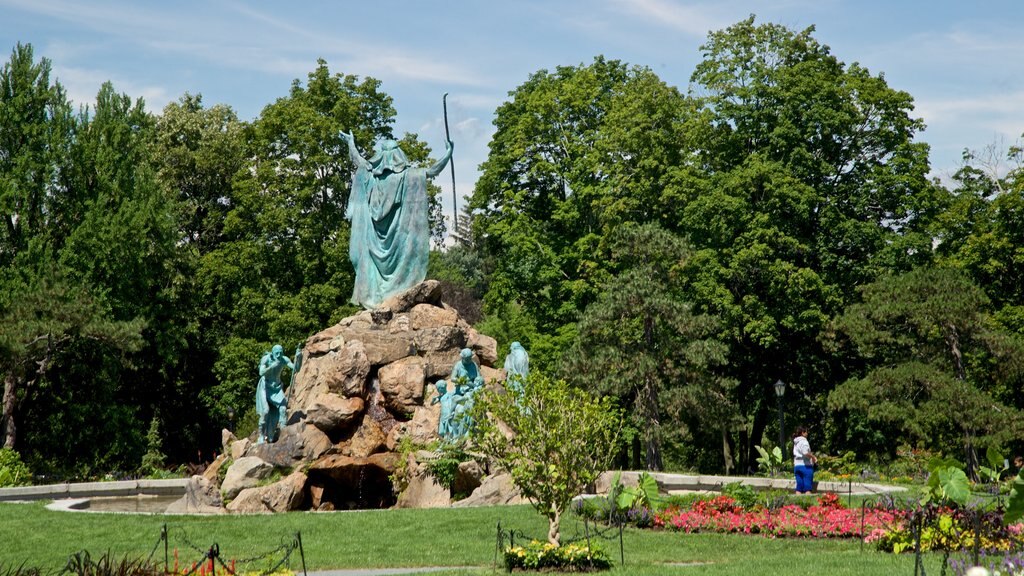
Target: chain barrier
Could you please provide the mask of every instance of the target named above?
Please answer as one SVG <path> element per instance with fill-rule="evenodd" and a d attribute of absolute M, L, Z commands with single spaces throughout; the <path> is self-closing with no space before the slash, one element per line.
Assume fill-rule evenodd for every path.
<path fill-rule="evenodd" d="M 164 545 L 163 573 L 178 576 L 191 576 L 196 573 L 205 576 L 216 576 L 217 564 L 226 575 L 235 576 L 239 573 L 237 567 L 268 560 L 280 554 L 281 558 L 275 562 L 264 564 L 271 567 L 260 570 L 250 570 L 262 576 L 267 576 L 276 572 L 283 566 L 288 565 L 293 552 L 297 549 L 300 555 L 302 575 L 307 575 L 304 550 L 302 546 L 301 533 L 297 531 L 291 539 L 286 539 L 276 548 L 250 557 L 238 559 L 230 559 L 230 565 L 226 562 L 221 552 L 219 544 L 215 542 L 207 548 L 203 548 L 194 543 L 183 529 L 170 530 L 165 523 L 161 528 L 160 535 L 150 552 L 140 563 L 146 565 L 151 564 L 160 544 Z M 100 565 L 111 561 L 109 553 L 97 561 L 93 561 L 86 550 L 71 555 L 60 574 L 94 574 Z M 191 564 L 185 563 L 188 568 L 185 570 L 179 569 L 178 546 L 174 547 L 174 566 L 170 564 L 169 550 L 172 537 L 185 549 L 200 555 L 199 559 Z"/>

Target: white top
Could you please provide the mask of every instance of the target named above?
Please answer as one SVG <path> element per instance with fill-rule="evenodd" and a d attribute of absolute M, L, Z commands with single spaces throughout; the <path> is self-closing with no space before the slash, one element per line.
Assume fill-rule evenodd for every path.
<path fill-rule="evenodd" d="M 799 436 L 794 438 L 793 445 L 794 466 L 813 464 L 811 458 L 806 455 L 812 452 L 808 441 L 805 436 Z"/>

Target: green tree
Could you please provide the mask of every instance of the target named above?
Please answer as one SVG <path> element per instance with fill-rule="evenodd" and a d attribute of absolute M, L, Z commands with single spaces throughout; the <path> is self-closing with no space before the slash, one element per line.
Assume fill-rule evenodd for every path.
<path fill-rule="evenodd" d="M 118 393 L 123 353 L 141 349 L 141 332 L 150 320 L 136 313 L 148 302 L 138 295 L 151 293 L 139 279 L 151 277 L 153 252 L 173 247 L 173 237 L 149 246 L 153 237 L 173 228 L 173 222 L 163 220 L 160 210 L 134 196 L 137 175 L 146 180 L 147 156 L 145 145 L 147 118 L 139 105 L 132 114 L 108 85 L 99 93 L 95 119 L 86 111 L 74 117 L 61 85 L 49 81 L 50 63 L 45 59 L 35 63 L 31 47 L 18 45 L 0 73 L 0 205 L 5 220 L 0 245 L 3 274 L 0 278 L 0 312 L 4 319 L 0 344 L 5 385 L 3 421 L 6 445 L 28 447 L 26 454 L 49 451 L 87 440 L 90 431 L 132 434 L 132 426 L 114 425 L 114 414 L 136 404 Z M 48 416 L 72 412 L 88 413 L 89 426 L 49 442 L 38 443 L 38 436 L 61 428 L 60 423 Z M 132 224 L 146 220 L 145 210 L 152 210 L 153 234 Z M 130 128 L 121 131 L 119 122 L 105 120 L 131 114 Z M 134 212 L 122 210 L 130 200 L 143 206 Z M 121 444 L 108 436 L 106 447 Z"/>
<path fill-rule="evenodd" d="M 185 402 L 194 403 L 196 397 L 204 397 L 219 382 L 214 366 L 221 358 L 221 347 L 226 329 L 225 320 L 208 301 L 203 278 L 199 271 L 202 261 L 225 245 L 224 222 L 234 203 L 232 184 L 235 177 L 245 164 L 244 134 L 245 126 L 230 107 L 222 104 L 205 107 L 200 96 L 185 94 L 178 101 L 168 104 L 155 122 L 154 159 L 159 183 L 175 201 L 177 220 L 181 239 L 177 248 L 183 278 L 175 282 L 177 318 L 180 322 L 175 333 L 182 348 L 174 357 L 165 359 L 163 366 L 173 397 L 165 400 L 163 414 L 176 413 L 175 400 L 182 402 L 182 409 L 190 411 Z M 225 425 L 225 405 L 240 411 L 250 399 L 219 398 L 221 409 L 184 422 L 180 419 L 170 418 L 163 422 L 172 459 L 192 458 L 198 445 L 204 450 L 219 445 L 219 429 Z M 180 452 L 184 448 L 190 449 L 187 454 Z"/>
<path fill-rule="evenodd" d="M 994 145 L 981 152 L 965 151 L 964 166 L 952 177 L 955 188 L 952 199 L 937 228 L 940 241 L 937 250 L 944 264 L 965 269 L 979 286 L 983 286 L 992 301 L 995 318 L 1006 327 L 1020 334 L 1024 334 L 1024 246 L 1019 239 L 1024 238 L 1024 149 L 1018 144 L 1001 151 Z M 1024 397 L 1018 396 L 1013 404 L 1024 407 Z"/>
<path fill-rule="evenodd" d="M 0 68 L 0 211 L 4 221 L 0 231 L 0 267 L 14 266 L 16 257 L 27 249 L 32 240 L 39 237 L 54 237 L 59 241 L 61 232 L 65 233 L 80 214 L 68 199 L 68 190 L 57 185 L 61 180 L 62 170 L 66 168 L 74 123 L 70 106 L 62 86 L 50 80 L 51 62 L 46 59 L 35 60 L 32 46 L 19 44 L 13 50 L 9 61 Z"/>
<path fill-rule="evenodd" d="M 631 406 L 644 443 L 646 467 L 651 470 L 663 470 L 662 440 L 664 419 L 673 423 L 666 428 L 673 429 L 689 414 L 700 417 L 689 419 L 693 429 L 714 429 L 728 423 L 734 411 L 729 395 L 730 382 L 714 376 L 712 369 L 724 363 L 727 350 L 714 336 L 718 325 L 713 318 L 693 312 L 690 305 L 681 299 L 679 274 L 688 256 L 688 248 L 682 240 L 653 223 L 640 226 L 621 226 L 616 232 L 608 260 L 615 266 L 614 275 L 604 286 L 598 299 L 585 310 L 578 325 L 578 335 L 566 362 L 565 374 L 572 381 L 600 394 L 613 396 L 623 405 Z"/>
<path fill-rule="evenodd" d="M 79 285 L 70 283 L 53 268 L 44 269 L 34 274 L 22 274 L 15 278 L 5 278 L 4 291 L 0 297 L 0 347 L 4 380 L 2 423 L 4 447 L 14 449 L 18 443 L 17 419 L 19 404 L 40 394 L 39 388 L 46 380 L 52 367 L 79 344 L 85 342 L 105 353 L 137 350 L 142 344 L 141 336 L 142 322 L 138 320 L 126 321 L 113 320 L 101 304 Z M 105 418 L 101 410 L 92 414 L 95 419 Z"/>
<path fill-rule="evenodd" d="M 549 522 L 548 541 L 560 545 L 560 519 L 573 499 L 608 468 L 622 423 L 621 416 L 610 398 L 597 399 L 561 380 L 552 380 L 532 370 L 521 395 L 490 387 L 478 396 L 473 409 L 475 425 L 471 432 L 471 439 L 481 451 L 510 473 L 515 483 L 539 512 L 547 517 Z"/>
<path fill-rule="evenodd" d="M 552 338 L 560 332 L 572 337 L 571 325 L 581 310 L 597 296 L 600 286 L 608 277 L 607 266 L 595 255 L 602 253 L 609 236 L 619 223 L 657 221 L 662 214 L 660 194 L 669 167 L 679 164 L 686 151 L 682 120 L 686 115 L 686 99 L 649 70 L 598 57 L 592 64 L 538 71 L 511 93 L 512 99 L 498 108 L 495 119 L 496 131 L 470 204 L 474 214 L 474 243 L 486 254 L 493 267 L 485 303 L 487 313 L 496 313 L 509 302 L 516 301 L 545 337 Z"/>
<path fill-rule="evenodd" d="M 976 479 L 978 447 L 998 445 L 1016 435 L 1019 411 L 994 399 L 990 391 L 1006 384 L 1019 387 L 1024 375 L 1024 342 L 1009 336 L 987 315 L 988 297 L 963 272 L 951 269 L 922 268 L 897 276 L 887 277 L 861 288 L 863 301 L 852 305 L 836 321 L 837 330 L 866 362 L 865 371 L 838 386 L 828 397 L 833 410 L 856 412 L 869 422 L 934 449 L 948 449 L 960 443 L 968 475 Z"/>
<path fill-rule="evenodd" d="M 761 442 L 774 402 L 770 384 L 780 378 L 790 384 L 786 404 L 815 420 L 825 415 L 824 393 L 845 376 L 846 365 L 822 349 L 818 337 L 828 322 L 855 294 L 853 288 L 891 270 L 904 270 L 932 256 L 927 224 L 942 205 L 942 191 L 928 181 L 927 145 L 912 141 L 924 124 L 910 116 L 914 104 L 909 94 L 890 88 L 881 75 L 875 77 L 858 64 L 845 65 L 812 36 L 813 28 L 797 32 L 772 24 L 755 25 L 753 17 L 710 35 L 690 82 L 705 125 L 689 132 L 699 151 L 699 169 L 685 163 L 675 168 L 672 184 L 665 191 L 672 229 L 688 235 L 695 251 L 685 270 L 689 294 L 699 309 L 722 318 L 722 338 L 730 347 L 728 375 L 739 382 L 734 396 L 746 424 L 741 430 L 739 456 L 748 466 L 753 460 L 753 446 Z"/>
<path fill-rule="evenodd" d="M 98 390 L 98 381 L 115 383 L 110 398 L 96 396 L 97 403 L 114 405 L 110 412 L 122 411 L 122 421 L 107 445 L 122 444 L 121 460 L 112 465 L 135 467 L 143 450 L 146 424 L 159 405 L 171 413 L 187 413 L 197 391 L 186 384 L 188 376 L 181 374 L 182 359 L 187 358 L 195 324 L 186 286 L 193 268 L 182 241 L 179 204 L 172 192 L 160 182 L 155 157 L 156 121 L 145 109 L 143 101 L 118 92 L 106 82 L 97 93 L 95 103 L 78 114 L 71 152 L 73 161 L 67 173 L 67 187 L 83 200 L 82 216 L 67 236 L 58 261 L 69 277 L 89 287 L 117 321 L 142 320 L 144 345 L 121 366 L 96 358 L 90 348 L 80 348 L 61 373 L 69 392 L 77 389 L 76 381 Z M 166 428 L 178 450 L 175 458 L 192 458 L 203 418 L 171 420 Z M 67 411 L 55 408 L 41 413 L 54 422 L 71 417 Z M 92 376 L 80 377 L 77 366 L 92 366 Z M 76 436 L 84 443 L 93 441 L 84 433 Z M 69 421 L 71 430 L 83 427 Z M 47 433 L 40 438 L 56 439 Z"/>
<path fill-rule="evenodd" d="M 220 104 L 204 108 L 201 95 L 186 94 L 177 101 L 168 104 L 156 120 L 156 140 L 154 146 L 154 160 L 157 165 L 159 179 L 178 198 L 180 211 L 179 221 L 183 236 L 197 255 L 206 254 L 222 242 L 223 222 L 231 206 L 231 189 L 233 179 L 244 164 L 243 147 L 243 124 L 229 106 Z"/>

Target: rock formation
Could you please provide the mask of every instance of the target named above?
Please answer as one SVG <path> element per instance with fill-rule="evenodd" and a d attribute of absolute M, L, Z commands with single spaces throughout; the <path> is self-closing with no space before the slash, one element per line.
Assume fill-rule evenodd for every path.
<path fill-rule="evenodd" d="M 252 444 L 246 439 L 231 442 L 227 448 L 234 459 L 224 482 L 229 511 L 264 511 L 298 509 L 339 509 L 391 507 L 397 503 L 391 478 L 402 459 L 396 449 L 405 436 L 420 445 L 437 439 L 439 407 L 430 405 L 434 382 L 448 376 L 462 348 L 472 349 L 486 381 L 503 378 L 503 373 L 493 367 L 497 360 L 497 342 L 473 329 L 454 309 L 441 302 L 440 283 L 431 279 L 385 301 L 377 309 L 360 312 L 310 337 L 305 343 L 302 364 L 288 392 L 288 421 L 277 442 L 270 444 Z M 284 479 L 265 486 L 268 468 L 286 475 Z M 422 470 L 413 465 L 407 469 L 419 474 Z"/>

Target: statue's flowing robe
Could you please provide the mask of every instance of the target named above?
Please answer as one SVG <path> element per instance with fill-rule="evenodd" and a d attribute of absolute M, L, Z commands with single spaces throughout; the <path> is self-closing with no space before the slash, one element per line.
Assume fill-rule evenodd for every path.
<path fill-rule="evenodd" d="M 429 231 L 426 169 L 397 166 L 399 171 L 393 171 L 374 157 L 370 169 L 359 165 L 353 177 L 347 212 L 351 222 L 351 232 L 349 253 L 356 275 L 351 301 L 368 309 L 376 308 L 387 297 L 401 292 L 423 281 L 426 276 L 429 254 Z"/>
<path fill-rule="evenodd" d="M 271 432 L 284 423 L 287 398 L 280 380 L 280 374 L 284 367 L 278 367 L 268 371 L 259 378 L 255 398 L 256 410 L 261 426 L 259 434 L 268 438 L 272 437 Z M 271 359 L 268 353 L 261 360 L 260 365 L 261 369 Z"/>
<path fill-rule="evenodd" d="M 505 360 L 504 367 L 507 377 L 518 375 L 524 378 L 528 377 L 529 369 L 529 361 L 527 352 L 521 345 L 517 346 L 513 345 Z"/>

